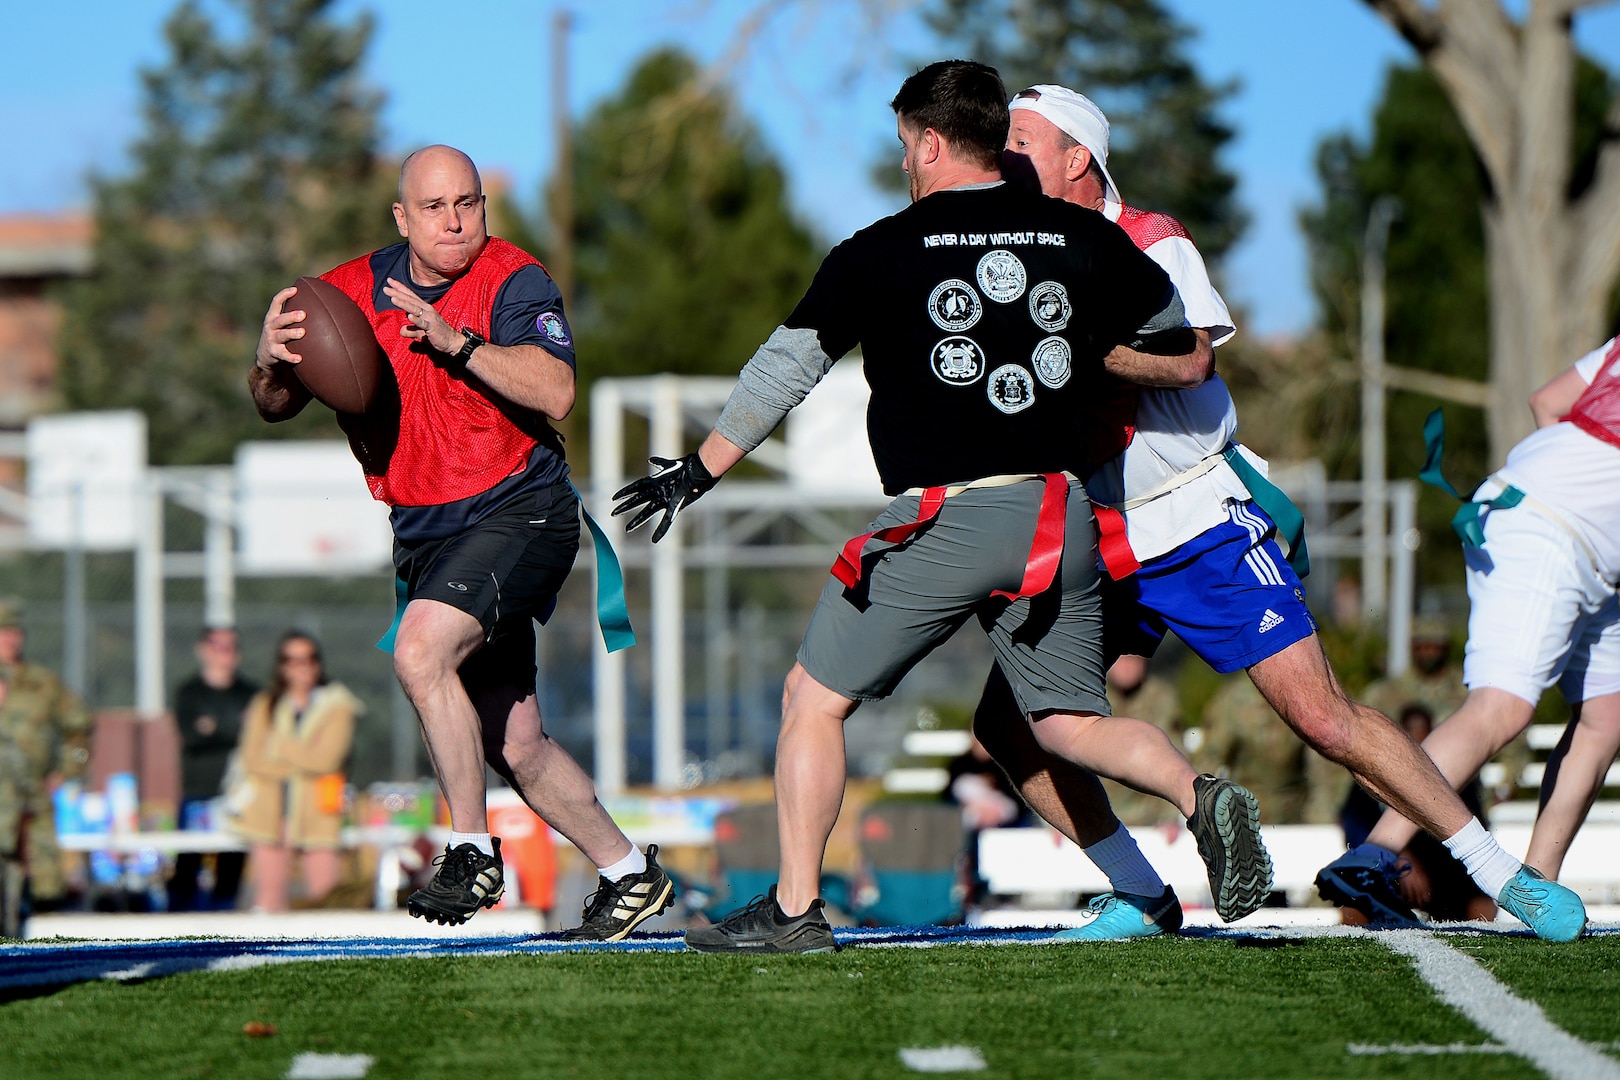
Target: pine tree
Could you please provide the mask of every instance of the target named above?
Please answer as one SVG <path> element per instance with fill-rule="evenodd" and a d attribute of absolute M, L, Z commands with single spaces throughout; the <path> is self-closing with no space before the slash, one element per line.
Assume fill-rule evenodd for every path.
<path fill-rule="evenodd" d="M 675 374 L 734 374 L 800 299 L 822 251 L 788 206 L 785 176 L 725 90 L 705 83 L 698 65 L 680 52 L 665 50 L 648 55 L 632 72 L 621 94 L 597 107 L 579 126 L 575 141 L 575 295 L 567 299 L 579 347 L 581 383 L 604 375 Z"/>
<path fill-rule="evenodd" d="M 186 0 L 165 24 L 169 58 L 163 67 L 142 72 L 145 130 L 134 145 L 129 175 L 94 179 L 95 273 L 67 290 L 62 346 L 62 394 L 71 409 L 138 408 L 149 417 L 152 460 L 160 464 L 226 461 L 241 439 L 319 434 L 340 437 L 328 411 L 315 407 L 293 422 L 270 428 L 257 418 L 246 390 L 246 375 L 269 298 L 301 274 L 316 273 L 389 240 L 392 171 L 376 161 L 379 95 L 362 85 L 358 68 L 373 27 L 368 16 L 343 24 L 330 15 L 331 0 L 230 0 L 217 13 L 198 0 Z"/>
<path fill-rule="evenodd" d="M 1207 261 L 1217 262 L 1244 231 L 1246 216 L 1235 200 L 1236 176 L 1219 164 L 1218 154 L 1235 133 L 1216 114 L 1222 101 L 1235 91 L 1236 84 L 1206 85 L 1185 52 L 1193 30 L 1173 18 L 1160 0 L 933 0 L 925 15 L 931 27 L 966 56 L 998 68 L 1010 94 L 1036 83 L 1057 83 L 1087 95 L 1105 111 L 1112 127 L 1108 165 L 1129 205 L 1172 214 L 1185 224 Z"/>

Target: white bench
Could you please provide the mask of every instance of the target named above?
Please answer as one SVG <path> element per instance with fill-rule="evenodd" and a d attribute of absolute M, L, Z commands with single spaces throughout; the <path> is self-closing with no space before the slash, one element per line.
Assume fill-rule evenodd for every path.
<path fill-rule="evenodd" d="M 1064 906 L 1079 895 L 1107 892 L 1109 882 L 1079 848 L 1048 827 L 985 830 L 979 836 L 979 871 L 994 895 L 1017 897 L 1024 904 Z M 1303 904 L 1313 897 L 1315 872 L 1344 851 L 1343 833 L 1337 826 L 1280 825 L 1262 827 L 1262 834 L 1274 865 L 1276 889 L 1287 893 L 1291 904 Z M 1561 880 L 1590 901 L 1608 903 L 1620 899 L 1620 822 L 1588 821 L 1565 858 Z M 1129 829 L 1150 862 L 1187 905 L 1208 906 L 1211 902 L 1205 869 L 1191 834 L 1181 827 L 1134 826 Z M 1521 859 L 1528 847 L 1531 827 L 1527 822 L 1501 825 L 1493 831 L 1505 849 Z"/>

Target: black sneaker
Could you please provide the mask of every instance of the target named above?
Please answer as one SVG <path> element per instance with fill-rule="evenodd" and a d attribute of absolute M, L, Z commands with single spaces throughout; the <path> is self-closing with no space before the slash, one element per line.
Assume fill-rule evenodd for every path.
<path fill-rule="evenodd" d="M 1353 908 L 1367 918 L 1370 925 L 1380 927 L 1408 927 L 1421 925 L 1415 912 L 1400 893 L 1398 883 L 1400 877 L 1411 865 L 1399 862 L 1394 854 L 1375 845 L 1365 843 L 1343 854 L 1318 872 L 1315 881 L 1320 896 L 1337 906 Z"/>
<path fill-rule="evenodd" d="M 614 942 L 622 940 L 644 921 L 666 910 L 673 901 L 673 884 L 668 875 L 656 862 L 657 844 L 649 844 L 645 853 L 647 866 L 643 873 L 625 876 L 611 882 L 599 876 L 598 889 L 586 898 L 582 924 L 563 933 L 564 941 L 591 941 Z"/>
<path fill-rule="evenodd" d="M 433 879 L 409 898 L 406 907 L 410 915 L 442 924 L 457 925 L 464 923 L 481 908 L 493 907 L 504 894 L 503 863 L 500 854 L 500 838 L 493 837 L 494 855 L 486 855 L 473 843 L 463 843 L 452 849 L 448 847 L 433 861 L 438 868 Z"/>
<path fill-rule="evenodd" d="M 1207 868 L 1209 884 L 1217 912 L 1228 923 L 1242 918 L 1263 907 L 1274 882 L 1271 859 L 1261 839 L 1257 799 L 1249 790 L 1228 780 L 1205 774 L 1194 779 L 1195 811 L 1187 823 Z"/>
<path fill-rule="evenodd" d="M 685 946 L 692 951 L 723 953 L 825 953 L 838 951 L 839 947 L 823 912 L 824 900 L 814 899 L 805 913 L 795 917 L 786 916 L 776 902 L 776 886 L 772 885 L 765 896 L 757 897 L 747 906 L 714 925 L 686 931 Z"/>

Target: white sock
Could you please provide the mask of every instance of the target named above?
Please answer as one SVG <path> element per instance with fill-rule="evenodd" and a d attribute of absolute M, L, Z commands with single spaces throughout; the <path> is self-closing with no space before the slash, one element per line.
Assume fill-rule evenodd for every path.
<path fill-rule="evenodd" d="M 1097 843 L 1083 849 L 1084 853 L 1102 870 L 1109 879 L 1114 891 L 1152 897 L 1161 897 L 1165 888 L 1164 882 L 1143 855 L 1138 845 L 1127 829 L 1122 824 L 1114 834 Z"/>
<path fill-rule="evenodd" d="M 463 844 L 470 843 L 474 845 L 485 855 L 493 856 L 494 852 L 491 834 L 487 832 L 477 833 L 467 833 L 452 831 L 448 844 L 449 848 L 453 850 Z"/>
<path fill-rule="evenodd" d="M 1477 819 L 1471 819 L 1467 825 L 1443 843 L 1453 856 L 1463 863 L 1466 870 L 1487 896 L 1496 899 L 1510 880 L 1519 872 L 1523 864 L 1505 851 Z"/>
<path fill-rule="evenodd" d="M 644 853 L 632 844 L 630 852 L 621 859 L 607 867 L 599 868 L 600 875 L 610 881 L 616 881 L 628 875 L 640 874 L 646 870 L 647 864 Z"/>

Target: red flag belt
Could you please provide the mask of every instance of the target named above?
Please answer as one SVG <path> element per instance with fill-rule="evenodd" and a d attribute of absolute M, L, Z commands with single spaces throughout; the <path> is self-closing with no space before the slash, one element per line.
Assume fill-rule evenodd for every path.
<path fill-rule="evenodd" d="M 1092 507 L 1097 523 L 1099 538 L 1098 544 L 1099 554 L 1106 570 L 1113 580 L 1124 580 L 1142 567 L 1129 544 L 1124 517 L 1117 509 L 1094 501 Z"/>
<path fill-rule="evenodd" d="M 990 595 L 1011 600 L 1038 595 L 1052 585 L 1062 560 L 1068 492 L 1068 477 L 1061 473 L 1042 474 L 1044 489 L 1035 531 L 1021 584 L 1017 592 L 996 589 Z M 914 521 L 877 530 L 853 538 L 845 544 L 830 572 L 848 588 L 855 589 L 863 574 L 861 559 L 863 548 L 871 540 L 898 545 L 936 519 L 946 499 L 947 490 L 944 486 L 925 489 L 921 497 L 917 517 Z"/>

